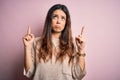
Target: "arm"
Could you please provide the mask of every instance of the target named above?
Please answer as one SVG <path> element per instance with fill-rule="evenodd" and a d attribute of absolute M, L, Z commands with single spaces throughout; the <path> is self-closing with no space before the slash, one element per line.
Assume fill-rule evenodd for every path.
<path fill-rule="evenodd" d="M 78 59 L 79 64 L 83 72 L 85 68 L 85 51 L 83 50 L 80 51 L 78 51 L 79 58 Z"/>
<path fill-rule="evenodd" d="M 84 51 L 85 45 L 85 38 L 83 34 L 84 32 L 84 27 L 82 27 L 81 34 L 77 36 L 79 37 L 76 37 L 76 43 L 78 50 L 77 54 L 79 55 L 78 62 L 79 60 L 79 64 L 82 70 L 83 71 L 85 67 L 85 49 Z"/>
<path fill-rule="evenodd" d="M 72 73 L 74 77 L 80 80 L 84 77 L 86 73 L 85 64 L 85 48 L 84 50 L 85 46 L 85 39 L 83 35 L 84 27 L 82 27 L 82 30 L 80 35 L 77 36 L 79 37 L 76 37 L 75 41 L 76 39 L 76 47 L 77 45 L 76 50 L 77 55 L 75 57 L 75 63 L 72 68 Z"/>
<path fill-rule="evenodd" d="M 32 54 L 31 56 L 32 50 L 32 46 L 28 46 L 30 47 L 25 47 L 25 58 L 24 63 L 26 74 L 30 68 L 30 67 L 32 64 Z"/>
<path fill-rule="evenodd" d="M 25 73 L 27 73 L 32 65 L 33 63 L 33 57 L 32 56 L 34 55 L 33 46 L 34 39 L 34 35 L 30 33 L 30 27 L 28 27 L 28 32 L 27 33 L 23 38 L 24 47 L 25 53 L 24 65 L 25 69 Z"/>

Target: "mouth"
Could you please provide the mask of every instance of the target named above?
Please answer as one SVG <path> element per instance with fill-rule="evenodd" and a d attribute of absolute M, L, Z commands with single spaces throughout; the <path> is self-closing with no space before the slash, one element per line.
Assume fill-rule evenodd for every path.
<path fill-rule="evenodd" d="M 53 29 L 57 31 L 61 30 L 61 26 L 57 25 L 55 25 Z"/>
<path fill-rule="evenodd" d="M 54 26 L 57 28 L 58 28 L 62 27 L 59 25 Z"/>
<path fill-rule="evenodd" d="M 62 28 L 61 27 L 60 25 L 56 25 L 55 27 L 54 25 L 54 29 L 58 30 Z"/>

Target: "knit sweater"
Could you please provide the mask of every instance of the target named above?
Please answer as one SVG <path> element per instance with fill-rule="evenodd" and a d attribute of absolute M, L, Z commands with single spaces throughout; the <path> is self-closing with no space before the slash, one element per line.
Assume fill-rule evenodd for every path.
<path fill-rule="evenodd" d="M 32 53 L 31 52 L 32 56 L 32 60 L 33 60 L 32 64 L 27 72 L 26 72 L 24 68 L 24 75 L 28 77 L 33 77 L 33 80 L 82 80 L 82 79 L 85 75 L 86 74 L 86 70 L 84 70 L 86 69 L 82 70 L 78 62 L 78 58 L 77 54 L 74 58 L 74 63 L 71 65 L 70 66 L 68 62 L 69 58 L 67 56 L 61 64 L 58 60 L 56 63 L 56 59 L 55 55 L 52 55 L 52 59 L 46 62 L 42 61 L 44 62 L 39 62 L 38 64 L 37 59 L 38 56 L 37 55 L 38 51 L 39 53 L 38 48 L 40 48 L 40 38 L 35 38 L 34 42 L 33 43 L 31 51 Z M 53 50 L 54 48 L 53 53 L 57 52 L 56 51 L 56 49 L 59 44 L 59 39 L 52 39 L 52 41 L 54 46 Z"/>

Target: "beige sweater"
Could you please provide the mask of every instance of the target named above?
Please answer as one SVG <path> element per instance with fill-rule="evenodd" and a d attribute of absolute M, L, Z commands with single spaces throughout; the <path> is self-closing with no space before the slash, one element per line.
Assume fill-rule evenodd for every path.
<path fill-rule="evenodd" d="M 55 59 L 56 61 L 54 54 L 52 57 L 52 64 L 51 61 L 49 61 L 45 63 L 44 62 L 38 63 L 37 62 L 35 58 L 36 58 L 38 57 L 34 54 L 37 54 L 36 46 L 41 44 L 37 43 L 38 40 L 40 40 L 40 38 L 36 38 L 34 41 L 33 46 L 31 50 L 32 50 L 32 53 L 33 63 L 27 73 L 26 73 L 24 69 L 24 75 L 28 77 L 33 77 L 33 80 L 83 80 L 81 79 L 85 76 L 86 72 L 84 68 L 84 71 L 82 71 L 79 64 L 77 60 L 77 55 L 74 60 L 74 64 L 72 65 L 68 65 L 68 60 L 70 59 L 66 58 L 63 62 L 64 63 L 55 62 Z M 57 39 L 53 39 L 52 42 L 56 45 L 54 46 L 58 45 L 59 40 Z"/>

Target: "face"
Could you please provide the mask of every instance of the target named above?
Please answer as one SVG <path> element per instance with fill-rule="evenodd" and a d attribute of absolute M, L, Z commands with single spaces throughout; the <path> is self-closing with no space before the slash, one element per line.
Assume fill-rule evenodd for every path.
<path fill-rule="evenodd" d="M 62 10 L 58 9 L 57 11 L 56 9 L 53 13 L 52 18 L 52 24 L 51 24 L 53 32 L 57 33 L 61 33 L 64 29 L 66 22 L 66 15 Z"/>

